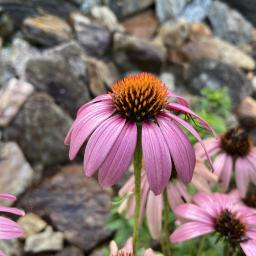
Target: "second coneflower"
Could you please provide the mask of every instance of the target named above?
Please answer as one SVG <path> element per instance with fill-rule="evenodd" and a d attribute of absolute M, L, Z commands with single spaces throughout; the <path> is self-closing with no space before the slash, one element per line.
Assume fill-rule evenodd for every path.
<path fill-rule="evenodd" d="M 190 110 L 185 99 L 177 96 L 167 90 L 166 86 L 156 77 L 147 73 L 142 73 L 128 76 L 114 84 L 111 93 L 96 97 L 95 99 L 82 106 L 79 110 L 76 118 L 64 142 L 70 145 L 69 155 L 71 160 L 74 159 L 82 145 L 87 142 L 84 155 L 84 171 L 86 176 L 92 176 L 98 171 L 99 184 L 103 187 L 111 186 L 117 182 L 128 168 L 134 155 L 136 145 L 141 143 L 145 169 L 147 176 L 150 188 L 155 194 L 160 194 L 166 186 L 172 173 L 173 163 L 179 177 L 185 184 L 191 181 L 195 164 L 195 154 L 192 146 L 184 132 L 180 129 L 180 125 L 188 130 L 201 142 L 201 138 L 194 128 L 187 122 L 180 118 L 176 113 L 183 113 L 197 119 L 206 129 L 211 130 L 207 123 L 196 114 Z"/>

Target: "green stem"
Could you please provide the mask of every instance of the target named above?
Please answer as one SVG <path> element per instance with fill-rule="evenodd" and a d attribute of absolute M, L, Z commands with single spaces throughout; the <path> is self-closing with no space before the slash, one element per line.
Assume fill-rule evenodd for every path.
<path fill-rule="evenodd" d="M 142 155 L 141 136 L 141 126 L 138 125 L 137 128 L 138 133 L 137 138 L 137 143 L 134 155 L 134 159 L 133 162 L 134 166 L 135 186 L 135 195 L 136 203 L 134 215 L 134 219 L 133 236 L 133 251 L 135 256 L 136 256 L 136 251 L 138 239 L 139 231 L 139 217 L 140 213 L 141 197 L 141 179 L 142 159 Z"/>
<path fill-rule="evenodd" d="M 206 236 L 203 236 L 200 240 L 199 246 L 197 252 L 197 256 L 201 256 L 202 252 L 203 251 L 206 239 Z"/>
<path fill-rule="evenodd" d="M 169 223 L 170 225 L 169 219 L 169 215 L 170 209 L 167 194 L 166 190 L 164 190 L 163 195 L 164 208 L 163 209 L 163 231 L 161 240 L 161 244 L 162 250 L 164 255 L 171 255 L 171 251 L 169 239 Z"/>

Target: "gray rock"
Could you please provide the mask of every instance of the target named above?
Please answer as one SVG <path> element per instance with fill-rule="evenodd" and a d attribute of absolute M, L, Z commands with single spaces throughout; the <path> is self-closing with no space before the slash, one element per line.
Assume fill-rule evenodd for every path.
<path fill-rule="evenodd" d="M 0 142 L 0 169 L 1 177 L 0 181 L 1 191 L 5 191 L 6 193 L 10 193 L 14 195 L 18 196 L 25 192 L 27 188 L 29 188 L 32 183 L 33 179 L 33 171 L 30 165 L 26 160 L 21 150 L 17 144 L 13 142 L 9 142 L 3 143 Z"/>
<path fill-rule="evenodd" d="M 93 23 L 86 17 L 82 15 L 79 13 L 74 13 L 71 17 L 73 26 L 75 33 L 76 37 L 80 44 L 84 49 L 87 54 L 91 56 L 96 56 L 98 57 L 106 55 L 110 50 L 111 49 L 112 37 L 112 33 L 104 26 L 99 24 Z"/>
<path fill-rule="evenodd" d="M 163 81 L 168 89 L 168 90 L 173 91 L 175 90 L 175 79 L 174 75 L 170 72 L 162 72 L 159 77 L 161 81 Z"/>
<path fill-rule="evenodd" d="M 51 97 L 43 93 L 35 93 L 29 98 L 13 121 L 11 126 L 3 130 L 3 136 L 5 139 L 14 140 L 18 142 L 27 158 L 33 163 L 40 162 L 45 165 L 54 165 L 67 160 L 67 148 L 64 146 L 63 141 L 67 132 L 70 127 L 72 122 L 71 118 L 56 105 Z M 11 178 L 15 181 L 19 180 Z"/>
<path fill-rule="evenodd" d="M 90 250 L 100 243 L 108 239 L 111 234 L 111 232 L 105 228 L 105 223 L 111 208 L 111 194 L 102 190 L 94 179 L 84 177 L 81 165 L 70 165 L 59 170 L 57 174 L 52 177 L 47 179 L 37 187 L 23 197 L 19 206 L 26 210 L 29 209 L 33 212 L 50 220 L 56 228 L 64 234 L 69 243 L 78 247 L 86 251 Z"/>
<path fill-rule="evenodd" d="M 250 82 L 246 77 L 238 68 L 231 65 L 212 60 L 205 59 L 192 62 L 188 71 L 186 78 L 186 82 L 189 89 L 196 94 L 200 94 L 201 89 L 205 87 L 213 88 L 220 88 L 227 87 L 233 103 L 233 107 L 237 105 L 243 97 L 250 95 L 252 92 L 252 86 Z"/>
<path fill-rule="evenodd" d="M 79 249 L 75 247 L 71 246 L 66 248 L 65 248 L 60 252 L 55 255 L 56 256 L 84 256 L 84 253 Z"/>
<path fill-rule="evenodd" d="M 12 240 L 0 240 L 0 250 L 4 252 L 7 256 L 22 256 L 23 254 L 23 250 L 21 245 L 18 240 L 19 239 L 14 239 Z"/>
<path fill-rule="evenodd" d="M 120 33 L 115 33 L 114 37 L 113 56 L 115 62 L 119 68 L 123 71 L 132 71 L 136 70 L 147 71 L 156 73 L 160 72 L 162 66 L 165 61 L 166 57 L 166 52 L 164 48 L 157 45 L 153 43 L 131 36 Z"/>
<path fill-rule="evenodd" d="M 24 20 L 22 28 L 22 31 L 25 38 L 33 43 L 43 46 L 48 46 L 46 47 L 57 45 L 64 42 L 70 41 L 72 37 L 71 29 L 69 25 L 65 21 L 58 17 L 50 15 L 43 15 L 45 16 L 33 17 L 29 17 Z"/>
<path fill-rule="evenodd" d="M 39 57 L 29 59 L 26 65 L 24 79 L 28 81 L 34 85 L 36 89 L 46 92 L 51 95 L 60 106 L 74 116 L 79 107 L 90 99 L 88 84 L 89 82 L 87 71 L 86 57 L 81 47 L 75 42 L 71 42 L 46 51 Z"/>
<path fill-rule="evenodd" d="M 254 36 L 255 32 L 253 27 L 241 14 L 227 6 L 226 4 L 218 1 L 214 1 L 211 5 L 209 10 L 209 14 L 208 16 L 214 32 L 217 36 L 222 38 L 231 43 L 235 44 L 239 44 L 250 43 Z"/>
<path fill-rule="evenodd" d="M 160 0 L 156 0 L 156 10 L 157 16 L 160 22 L 163 22 L 170 19 L 174 19 L 180 17 L 184 18 L 190 22 L 195 21 L 202 21 L 206 16 L 208 12 L 209 7 L 212 0 Z"/>
<path fill-rule="evenodd" d="M 52 228 L 53 227 L 48 226 L 44 232 L 37 234 L 29 236 L 25 241 L 25 249 L 24 247 L 25 252 L 31 252 L 36 253 L 48 251 L 59 251 L 63 249 L 64 237 L 63 233 L 59 232 L 54 232 Z"/>
<path fill-rule="evenodd" d="M 86 14 L 90 12 L 93 7 L 100 5 L 102 1 L 100 0 L 82 0 L 80 1 L 83 3 L 79 3 L 81 4 L 81 9 L 85 14 L 86 12 Z M 81 0 L 78 0 L 79 1 Z"/>

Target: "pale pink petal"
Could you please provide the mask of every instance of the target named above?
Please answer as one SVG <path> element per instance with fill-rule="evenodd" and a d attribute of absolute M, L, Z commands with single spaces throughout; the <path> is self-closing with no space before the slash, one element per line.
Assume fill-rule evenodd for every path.
<path fill-rule="evenodd" d="M 214 138 L 208 138 L 203 140 L 203 143 L 205 147 L 205 149 L 202 147 L 201 143 L 196 143 L 194 147 L 196 152 L 196 155 L 197 157 L 205 159 L 206 155 L 205 153 L 207 151 L 208 155 L 212 157 L 216 151 L 217 151 L 221 150 L 220 145 L 220 138 L 212 137 Z M 204 150 L 206 149 L 206 151 Z"/>
<path fill-rule="evenodd" d="M 125 245 L 123 249 L 127 254 L 130 253 L 134 252 L 133 251 L 132 238 L 129 238 L 125 244 Z"/>
<path fill-rule="evenodd" d="M 151 122 L 144 122 L 142 126 L 142 144 L 144 164 L 147 175 L 150 188 L 156 195 L 160 194 L 163 191 L 167 184 L 171 175 L 172 165 L 170 154 L 164 138 L 160 129 L 155 123 Z"/>
<path fill-rule="evenodd" d="M 139 217 L 139 222 L 142 223 L 146 206 L 147 201 L 149 192 L 150 191 L 149 186 L 146 175 L 145 174 L 143 178 L 142 176 L 141 187 L 141 207 Z"/>
<path fill-rule="evenodd" d="M 146 209 L 146 214 L 148 227 L 151 235 L 153 239 L 158 239 L 161 237 L 162 225 L 162 219 L 163 203 L 163 199 L 161 194 L 156 196 L 150 191 L 148 195 L 148 197 Z"/>
<path fill-rule="evenodd" d="M 0 200 L 13 201 L 15 201 L 16 200 L 16 196 L 10 194 L 6 194 L 2 193 L 1 195 L 0 193 Z"/>
<path fill-rule="evenodd" d="M 208 225 L 204 223 L 196 222 L 191 222 L 184 224 L 179 227 L 172 233 L 170 237 L 170 241 L 173 243 L 177 243 L 181 242 L 200 236 L 213 232 L 214 230 L 213 226 Z"/>
<path fill-rule="evenodd" d="M 174 97 L 177 101 L 178 103 L 187 107 L 190 107 L 190 104 L 184 97 L 176 95 L 176 94 L 170 91 L 168 91 L 168 97 Z"/>
<path fill-rule="evenodd" d="M 209 163 L 213 170 L 212 163 L 212 162 L 207 152 L 207 150 L 204 145 L 204 143 L 199 134 L 194 128 L 194 127 L 187 122 L 175 115 L 170 113 L 164 113 L 163 116 L 167 116 L 174 120 L 180 125 L 187 129 L 198 141 L 201 145 L 205 151 L 205 153 L 208 159 Z"/>
<path fill-rule="evenodd" d="M 118 248 L 116 242 L 112 240 L 110 243 L 110 252 L 111 256 L 114 255 L 116 255 L 118 251 Z"/>
<path fill-rule="evenodd" d="M 0 217 L 0 239 L 11 239 L 19 237 L 23 235 L 23 231 L 19 225 L 15 222 L 9 219 L 4 217 Z"/>
<path fill-rule="evenodd" d="M 22 210 L 12 207 L 0 206 L 0 212 L 5 212 L 12 213 L 16 215 L 23 216 L 25 215 L 25 212 Z"/>
<path fill-rule="evenodd" d="M 218 155 L 217 156 L 215 159 L 213 163 L 214 173 L 217 177 L 220 177 L 225 166 L 225 163 L 227 155 L 224 153 L 222 153 Z"/>
<path fill-rule="evenodd" d="M 251 169 L 251 165 L 250 164 L 246 159 L 242 158 L 237 158 L 236 162 L 235 163 L 235 167 L 236 181 L 237 187 L 240 193 L 240 195 L 243 199 L 246 195 L 247 189 L 248 189 L 249 181 L 249 170 Z"/>
<path fill-rule="evenodd" d="M 123 196 L 130 192 L 134 192 L 134 175 L 132 175 L 124 185 L 119 191 L 118 194 L 121 196 Z"/>
<path fill-rule="evenodd" d="M 212 218 L 203 209 L 195 205 L 191 204 L 183 204 L 175 208 L 174 213 L 180 217 L 184 218 L 185 219 L 195 221 L 199 221 L 207 224 L 212 225 L 214 224 Z"/>
<path fill-rule="evenodd" d="M 123 128 L 125 124 L 125 119 L 118 116 L 113 116 L 102 123 L 95 131 L 91 136 L 88 142 L 85 150 L 84 159 L 84 171 L 86 176 L 92 176 L 98 169 L 104 161 Z"/>
<path fill-rule="evenodd" d="M 227 155 L 226 154 L 226 158 L 224 164 L 224 168 L 221 173 L 220 178 L 221 186 L 223 190 L 223 191 L 227 191 L 229 187 L 230 182 L 232 174 L 233 162 L 233 158 Z"/>
<path fill-rule="evenodd" d="M 154 256 L 154 251 L 153 253 L 152 249 L 148 249 L 144 252 L 144 256 Z M 1 256 L 1 255 L 0 254 L 0 256 Z"/>
<path fill-rule="evenodd" d="M 196 160 L 195 157 L 195 153 L 191 144 L 182 130 L 173 123 L 173 121 L 168 118 L 161 116 L 157 118 L 159 125 L 169 149 L 179 178 L 185 183 L 189 183 L 192 178 Z"/>
<path fill-rule="evenodd" d="M 114 184 L 122 177 L 124 173 L 128 168 L 131 162 L 135 148 L 137 140 L 137 128 L 136 124 L 131 122 L 127 122 L 119 135 L 119 136 L 113 145 L 103 164 L 99 168 L 99 184 L 103 187 L 108 187 Z"/>
<path fill-rule="evenodd" d="M 188 114 L 198 119 L 198 120 L 203 126 L 204 127 L 208 130 L 214 134 L 215 134 L 214 130 L 210 127 L 206 121 L 205 121 L 199 116 L 190 109 L 187 107 L 186 106 L 174 103 L 168 103 L 166 106 L 166 108 L 172 111 L 177 111 Z"/>
<path fill-rule="evenodd" d="M 256 250 L 256 241 L 250 240 L 249 241 L 241 243 L 240 244 L 240 245 L 246 256 L 255 256 Z"/>
<path fill-rule="evenodd" d="M 0 251 L 0 256 L 6 256 L 6 254 L 4 252 Z"/>

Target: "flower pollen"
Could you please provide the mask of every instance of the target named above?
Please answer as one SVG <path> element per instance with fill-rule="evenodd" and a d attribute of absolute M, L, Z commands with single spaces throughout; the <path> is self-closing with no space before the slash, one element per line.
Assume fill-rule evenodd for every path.
<path fill-rule="evenodd" d="M 228 131 L 224 134 L 222 135 L 221 140 L 221 148 L 228 154 L 235 157 L 243 157 L 247 155 L 250 151 L 252 147 L 252 142 L 247 132 L 241 128 L 233 128 Z"/>
<path fill-rule="evenodd" d="M 118 81 L 113 85 L 111 94 L 113 103 L 115 107 L 117 112 L 126 118 L 133 121 L 137 122 L 141 122 L 147 120 L 152 119 L 162 110 L 164 106 L 167 102 L 168 92 L 166 86 L 158 78 L 153 75 L 146 73 L 141 73 L 134 75 L 130 75 L 121 80 Z"/>
<path fill-rule="evenodd" d="M 216 231 L 218 232 L 234 246 L 238 243 L 248 240 L 247 236 L 246 235 L 247 228 L 245 224 L 236 216 L 236 214 L 227 209 L 224 209 L 220 214 L 218 218 L 216 219 L 215 226 Z"/>

